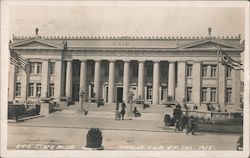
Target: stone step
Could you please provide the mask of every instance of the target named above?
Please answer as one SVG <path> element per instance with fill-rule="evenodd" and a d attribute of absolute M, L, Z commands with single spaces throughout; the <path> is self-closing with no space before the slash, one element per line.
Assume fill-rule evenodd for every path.
<path fill-rule="evenodd" d="M 163 120 L 164 118 L 165 113 L 163 112 L 161 113 L 141 113 L 141 117 L 138 117 L 128 116 L 128 113 L 125 114 L 125 118 L 129 118 L 135 120 Z M 104 118 L 115 119 L 115 112 L 105 111 L 88 111 L 86 117 L 95 118 Z M 79 110 L 62 110 L 64 111 L 59 111 L 53 114 L 56 115 L 64 115 L 66 114 L 68 116 L 75 117 L 80 115 L 84 115 L 82 112 L 81 114 Z"/>

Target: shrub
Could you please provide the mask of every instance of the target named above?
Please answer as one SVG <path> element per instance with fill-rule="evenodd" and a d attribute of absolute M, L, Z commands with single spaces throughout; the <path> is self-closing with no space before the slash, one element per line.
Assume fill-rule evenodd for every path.
<path fill-rule="evenodd" d="M 87 143 L 86 147 L 91 148 L 98 148 L 102 147 L 102 138 L 103 140 L 102 131 L 98 128 L 90 128 L 87 134 Z"/>

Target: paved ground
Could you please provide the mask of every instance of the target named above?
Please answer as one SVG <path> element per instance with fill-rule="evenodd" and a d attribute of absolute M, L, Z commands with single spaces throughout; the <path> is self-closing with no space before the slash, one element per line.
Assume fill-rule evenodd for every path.
<path fill-rule="evenodd" d="M 59 111 L 51 114 L 45 117 L 38 118 L 24 121 L 25 122 L 13 123 L 9 123 L 8 130 L 8 148 L 12 149 L 19 148 L 28 148 L 24 144 L 34 145 L 41 144 L 40 148 L 44 150 L 44 145 L 53 145 L 57 146 L 62 145 L 60 149 L 82 149 L 86 143 L 85 139 L 88 128 L 93 127 L 100 127 L 103 131 L 103 145 L 106 150 L 133 150 L 137 149 L 152 150 L 225 150 L 235 150 L 236 143 L 238 138 L 238 134 L 221 134 L 199 133 L 195 136 L 189 135 L 188 136 L 182 132 L 176 134 L 173 129 L 164 127 L 164 123 L 162 119 L 158 119 L 163 113 L 148 112 L 149 116 L 145 116 L 144 119 L 129 119 L 117 121 L 114 118 L 113 112 L 107 110 L 105 115 L 101 115 L 100 111 L 96 111 L 91 111 L 87 117 L 81 115 L 75 111 Z M 148 117 L 153 117 L 152 116 L 156 118 L 149 121 Z"/>

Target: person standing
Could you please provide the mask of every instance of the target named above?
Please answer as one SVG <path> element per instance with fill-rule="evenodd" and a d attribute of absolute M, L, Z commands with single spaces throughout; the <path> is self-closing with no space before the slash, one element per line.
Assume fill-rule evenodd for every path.
<path fill-rule="evenodd" d="M 124 116 L 126 112 L 125 110 L 126 106 L 125 102 L 123 100 L 122 104 L 122 108 L 121 113 L 122 120 L 124 120 Z"/>
<path fill-rule="evenodd" d="M 191 116 L 190 122 L 191 124 L 191 129 L 192 135 L 195 135 L 195 126 L 196 126 L 194 118 Z"/>

